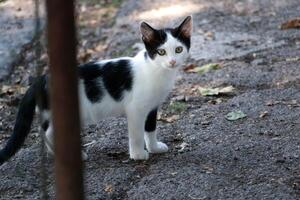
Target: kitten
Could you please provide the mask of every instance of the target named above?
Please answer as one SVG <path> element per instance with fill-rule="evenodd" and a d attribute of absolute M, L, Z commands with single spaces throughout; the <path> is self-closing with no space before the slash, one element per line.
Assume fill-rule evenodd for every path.
<path fill-rule="evenodd" d="M 129 143 L 129 150 L 130 158 L 136 160 L 147 160 L 149 157 L 149 153 L 162 153 L 168 151 L 168 146 L 157 139 L 156 124 L 157 112 L 158 108 L 163 102 L 171 90 L 174 84 L 176 73 L 188 56 L 191 43 L 192 23 L 192 19 L 189 15 L 177 28 L 155 29 L 145 22 L 141 23 L 140 28 L 145 49 L 140 52 L 134 57 L 125 57 L 114 59 L 87 63 L 79 66 L 78 70 L 79 74 L 79 96 L 81 120 L 84 125 L 98 122 L 102 119 L 109 116 L 126 116 L 128 121 Z M 41 126 L 46 133 L 46 144 L 48 151 L 53 153 L 53 130 L 48 99 L 48 76 L 44 75 L 36 80 L 28 90 L 21 101 L 13 133 L 9 139 L 6 145 L 0 152 L 0 165 L 2 164 L 16 153 L 23 143 L 30 130 L 36 106 L 38 111 L 42 114 L 43 122 Z M 37 101 L 35 97 L 38 92 L 41 98 Z"/>

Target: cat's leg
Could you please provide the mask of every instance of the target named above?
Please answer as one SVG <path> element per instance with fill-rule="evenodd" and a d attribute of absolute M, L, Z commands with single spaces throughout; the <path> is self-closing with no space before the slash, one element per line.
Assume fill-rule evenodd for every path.
<path fill-rule="evenodd" d="M 51 123 L 50 124 L 46 131 L 45 136 L 45 144 L 47 149 L 47 153 L 53 156 L 54 156 L 54 142 L 53 127 Z M 83 151 L 82 152 L 82 158 L 83 160 L 87 160 L 88 159 L 88 155 Z"/>
<path fill-rule="evenodd" d="M 157 113 L 157 109 L 153 109 L 148 115 L 146 119 L 145 126 L 145 141 L 148 152 L 153 153 L 163 153 L 168 151 L 168 147 L 165 143 L 158 141 L 157 136 L 156 127 Z"/>
<path fill-rule="evenodd" d="M 49 155 L 54 155 L 54 145 L 53 140 L 54 142 L 53 137 L 53 127 L 51 123 L 50 123 L 46 131 L 45 136 L 45 144 L 47 148 L 47 153 L 51 154 Z"/>
<path fill-rule="evenodd" d="M 129 136 L 129 148 L 130 158 L 136 160 L 146 160 L 149 158 L 149 154 L 144 148 L 145 145 L 144 140 L 144 132 L 145 116 L 140 112 L 136 109 L 132 109 L 129 111 L 127 111 L 128 128 Z"/>

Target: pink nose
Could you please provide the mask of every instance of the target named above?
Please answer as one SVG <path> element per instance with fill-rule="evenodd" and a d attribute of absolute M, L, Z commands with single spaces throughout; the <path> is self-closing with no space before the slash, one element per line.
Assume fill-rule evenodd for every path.
<path fill-rule="evenodd" d="M 175 60 L 172 60 L 168 62 L 173 66 L 177 63 L 176 62 Z"/>

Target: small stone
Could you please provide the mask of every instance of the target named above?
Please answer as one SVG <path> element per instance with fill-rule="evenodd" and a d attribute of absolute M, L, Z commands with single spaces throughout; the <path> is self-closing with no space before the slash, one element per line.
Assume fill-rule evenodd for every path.
<path fill-rule="evenodd" d="M 181 95 L 179 96 L 174 97 L 170 100 L 175 101 L 185 101 L 185 96 L 183 95 Z"/>
<path fill-rule="evenodd" d="M 264 132 L 262 131 L 257 134 L 261 135 L 264 135 Z"/>
<path fill-rule="evenodd" d="M 263 59 L 256 59 L 252 61 L 251 64 L 252 65 L 265 65 L 268 63 Z"/>

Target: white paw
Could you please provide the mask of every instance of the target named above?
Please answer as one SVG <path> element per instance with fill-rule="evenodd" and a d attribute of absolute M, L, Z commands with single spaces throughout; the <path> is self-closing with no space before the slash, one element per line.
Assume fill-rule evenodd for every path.
<path fill-rule="evenodd" d="M 130 158 L 134 160 L 148 160 L 149 156 L 149 153 L 145 150 L 141 150 L 143 151 L 135 152 L 131 152 L 130 154 Z"/>
<path fill-rule="evenodd" d="M 168 151 L 168 147 L 165 143 L 161 142 L 157 142 L 156 144 L 147 148 L 150 153 L 164 153 Z"/>

